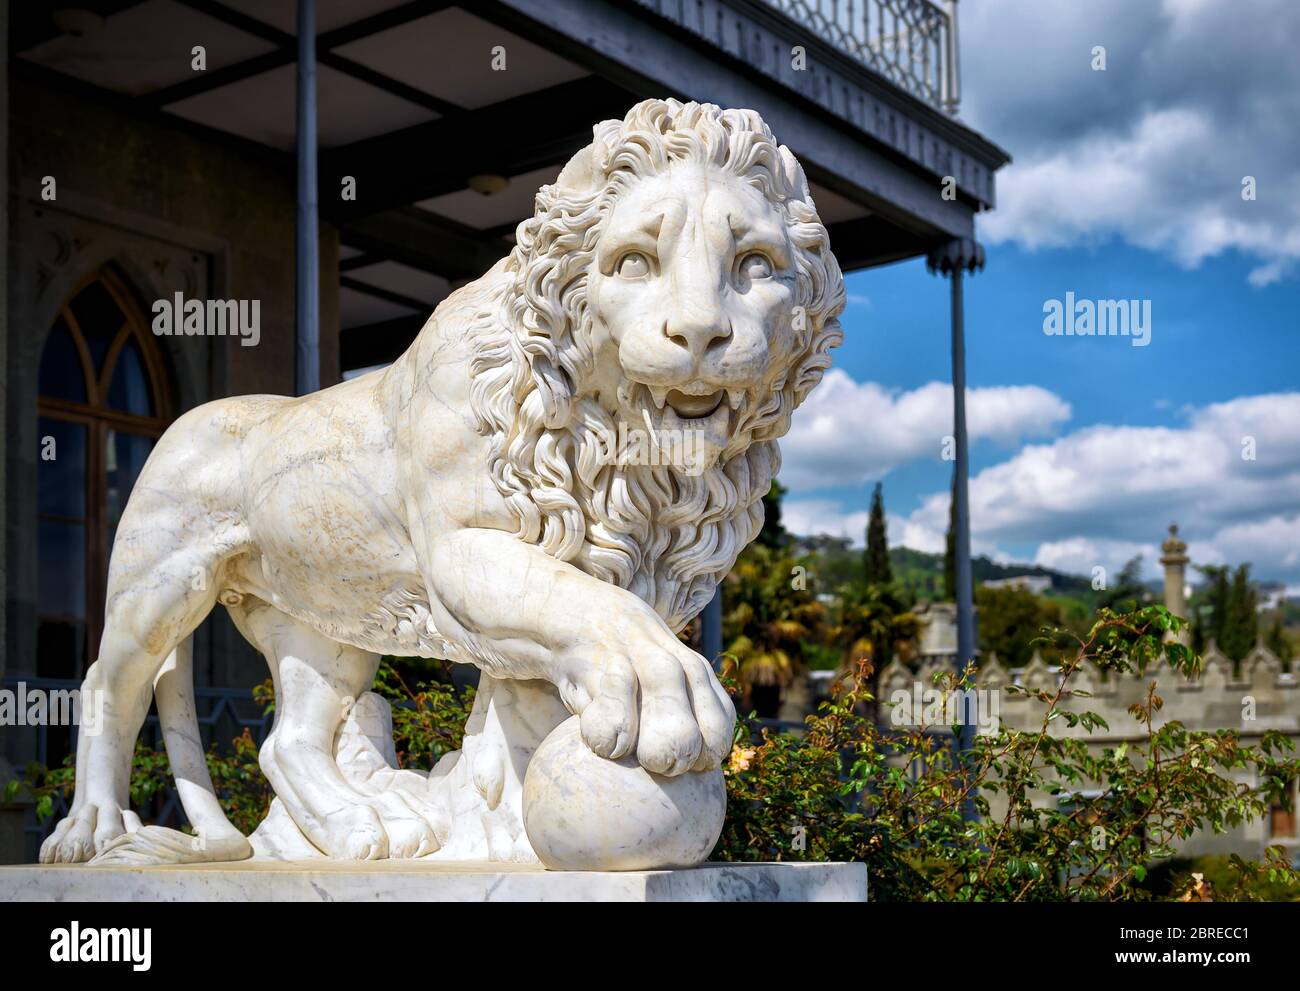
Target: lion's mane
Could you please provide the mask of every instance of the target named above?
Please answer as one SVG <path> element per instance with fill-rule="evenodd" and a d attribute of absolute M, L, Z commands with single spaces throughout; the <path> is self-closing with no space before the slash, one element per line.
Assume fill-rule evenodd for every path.
<path fill-rule="evenodd" d="M 506 270 L 510 277 L 476 318 L 471 403 L 479 430 L 491 438 L 490 469 L 494 483 L 519 521 L 518 536 L 594 576 L 627 589 L 654 607 L 677 630 L 707 605 L 718 582 L 763 524 L 763 498 L 781 461 L 776 440 L 788 430 L 791 416 L 830 363 L 828 350 L 843 340 L 837 317 L 844 305 L 843 280 L 799 166 L 756 113 L 672 100 L 647 100 L 633 107 L 623 121 L 608 120 L 594 127 L 587 184 L 557 182 L 538 191 L 534 216 L 520 224 Z M 758 402 L 742 405 L 734 438 L 714 466 L 694 476 L 667 465 L 611 464 L 604 441 L 615 428 L 614 419 L 588 390 L 593 364 L 586 286 L 604 221 L 621 192 L 639 177 L 660 173 L 676 160 L 707 164 L 745 178 L 784 211 L 798 272 L 792 361 L 768 371 Z"/>

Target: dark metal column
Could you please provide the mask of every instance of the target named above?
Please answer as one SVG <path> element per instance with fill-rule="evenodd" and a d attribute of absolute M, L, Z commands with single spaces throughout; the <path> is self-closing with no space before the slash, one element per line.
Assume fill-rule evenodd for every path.
<path fill-rule="evenodd" d="M 722 586 L 720 582 L 714 596 L 701 615 L 701 652 L 707 661 L 718 670 L 719 664 L 719 656 L 723 649 L 722 622 Z"/>
<path fill-rule="evenodd" d="M 8 33 L 10 6 L 7 0 L 0 0 L 0 117 L 5 123 L 0 129 L 0 191 L 4 192 L 0 205 L 0 382 L 9 390 L 9 304 L 8 281 L 9 207 L 8 136 L 9 130 Z M 0 678 L 1 686 L 8 666 L 22 670 L 17 661 L 8 657 L 14 650 L 16 638 L 10 635 L 9 582 L 14 578 L 9 565 L 9 524 L 14 508 L 7 496 L 0 504 L 0 590 Z M 5 729 L 0 725 L 0 792 L 13 775 L 13 768 L 7 761 L 8 745 Z M 16 849 L 5 849 L 0 835 L 0 863 L 24 862 L 29 854 L 20 846 Z M 9 437 L 7 397 L 0 402 L 0 436 Z M 0 458 L 0 484 L 8 488 L 8 450 Z M 14 759 L 21 762 L 21 756 L 15 752 Z M 0 810 L 0 815 L 17 814 Z M 16 736 L 11 729 L 9 738 Z"/>
<path fill-rule="evenodd" d="M 970 549 L 970 527 L 968 485 L 969 470 L 965 402 L 966 389 L 963 298 L 963 274 L 983 268 L 985 258 L 982 246 L 970 239 L 962 238 L 953 240 L 931 253 L 927 261 L 929 269 L 948 276 L 951 280 L 951 332 L 955 454 L 953 496 L 955 504 L 954 514 L 955 576 L 958 636 L 957 666 L 959 673 L 975 655 L 975 626 Z M 967 697 L 960 744 L 963 750 L 968 749 L 973 740 L 976 713 L 969 711 L 974 699 Z"/>
<path fill-rule="evenodd" d="M 297 36 L 298 40 L 296 122 L 297 170 L 296 277 L 296 391 L 300 396 L 320 389 L 319 320 L 319 249 L 318 226 L 316 81 L 314 0 L 297 0 Z"/>

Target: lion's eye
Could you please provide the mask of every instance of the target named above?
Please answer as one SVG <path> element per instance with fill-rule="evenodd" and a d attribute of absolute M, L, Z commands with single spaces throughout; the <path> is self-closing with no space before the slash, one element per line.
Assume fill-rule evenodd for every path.
<path fill-rule="evenodd" d="M 639 252 L 629 252 L 620 258 L 616 266 L 616 274 L 622 277 L 631 279 L 643 277 L 649 274 L 650 267 L 649 262 L 645 255 Z"/>
<path fill-rule="evenodd" d="M 772 273 L 771 264 L 765 256 L 758 252 L 752 252 L 741 259 L 738 270 L 742 279 L 749 280 L 756 280 L 770 277 Z"/>

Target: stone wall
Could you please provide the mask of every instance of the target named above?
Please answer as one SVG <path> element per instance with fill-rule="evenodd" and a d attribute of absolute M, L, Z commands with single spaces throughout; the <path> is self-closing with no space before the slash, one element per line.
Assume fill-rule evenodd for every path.
<path fill-rule="evenodd" d="M 1192 731 L 1237 730 L 1245 743 L 1254 745 L 1266 730 L 1282 731 L 1300 744 L 1300 683 L 1294 673 L 1284 672 L 1282 662 L 1261 643 L 1237 666 L 1211 643 L 1203 658 L 1202 673 L 1191 681 L 1161 663 L 1141 675 L 1112 673 L 1104 679 L 1096 668 L 1088 667 L 1071 678 L 1071 687 L 1093 693 L 1091 698 L 1075 698 L 1062 707 L 1076 712 L 1091 711 L 1101 715 L 1110 728 L 1091 733 L 1056 719 L 1050 726 L 1053 733 L 1087 738 L 1098 749 L 1144 738 L 1146 730 L 1127 709 L 1145 698 L 1148 684 L 1154 680 L 1164 704 L 1154 722 L 1157 727 L 1175 719 Z M 996 692 L 996 711 L 1001 724 L 1021 731 L 1035 732 L 1040 728 L 1045 705 L 1023 694 L 1003 690 L 1010 684 L 1054 692 L 1058 685 L 1058 672 L 1036 653 L 1023 669 L 1007 670 L 994 655 L 982 660 L 975 687 Z M 1185 855 L 1236 852 L 1257 857 L 1264 846 L 1275 843 L 1300 849 L 1297 837 L 1271 837 L 1268 822 L 1254 822 L 1222 835 L 1198 834 L 1182 845 Z M 880 699 L 890 701 L 898 691 L 914 693 L 917 685 L 932 688 L 937 673 L 954 670 L 951 657 L 929 656 L 915 670 L 895 660 L 880 673 Z M 883 709 L 887 720 L 891 710 Z"/>

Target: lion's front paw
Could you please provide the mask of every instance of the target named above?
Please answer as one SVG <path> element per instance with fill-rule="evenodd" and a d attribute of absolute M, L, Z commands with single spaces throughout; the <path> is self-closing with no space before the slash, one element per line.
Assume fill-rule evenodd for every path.
<path fill-rule="evenodd" d="M 730 751 L 735 717 L 733 704 L 702 657 L 676 640 L 666 628 L 651 637 L 633 638 L 598 659 L 577 659 L 572 682 L 559 686 L 569 708 L 581 715 L 582 738 L 595 753 L 616 760 L 635 751 L 639 763 L 653 773 L 672 776 L 691 770 L 703 771 L 717 768 Z"/>

